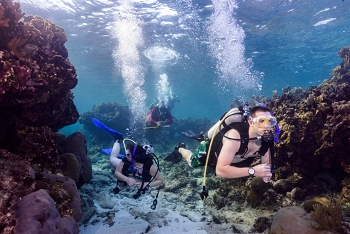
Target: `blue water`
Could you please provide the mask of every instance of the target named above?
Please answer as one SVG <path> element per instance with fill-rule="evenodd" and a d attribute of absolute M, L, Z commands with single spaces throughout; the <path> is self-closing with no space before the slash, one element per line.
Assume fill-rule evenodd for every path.
<path fill-rule="evenodd" d="M 21 8 L 27 15 L 39 15 L 65 29 L 68 39 L 65 45 L 69 51 L 69 59 L 76 68 L 79 82 L 73 92 L 75 96 L 74 102 L 80 113 L 91 110 L 92 106 L 105 102 L 117 102 L 130 106 L 136 116 L 143 116 L 146 106 L 165 94 L 171 92 L 179 96 L 180 100 L 172 111 L 176 118 L 205 118 L 218 119 L 235 97 L 243 101 L 249 99 L 251 95 L 260 95 L 271 96 L 274 89 L 281 93 L 281 89 L 287 85 L 304 88 L 321 83 L 324 79 L 328 79 L 333 68 L 342 62 L 336 53 L 344 46 L 350 46 L 349 28 L 350 16 L 350 0 L 323 0 L 311 1 L 289 0 L 212 0 L 170 0 L 166 1 L 146 0 L 126 0 L 122 1 L 94 0 L 90 1 L 74 0 L 20 0 Z M 63 129 L 67 134 L 82 127 L 77 124 Z M 166 81 L 160 79 L 161 75 L 166 75 Z"/>

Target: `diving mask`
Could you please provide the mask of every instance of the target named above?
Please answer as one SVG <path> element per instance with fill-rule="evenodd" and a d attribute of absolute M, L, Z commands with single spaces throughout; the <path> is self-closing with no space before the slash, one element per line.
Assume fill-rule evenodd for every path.
<path fill-rule="evenodd" d="M 257 124 L 259 128 L 270 127 L 272 127 L 276 125 L 277 123 L 276 118 L 272 116 L 257 116 L 259 117 L 251 118 L 252 122 Z"/>

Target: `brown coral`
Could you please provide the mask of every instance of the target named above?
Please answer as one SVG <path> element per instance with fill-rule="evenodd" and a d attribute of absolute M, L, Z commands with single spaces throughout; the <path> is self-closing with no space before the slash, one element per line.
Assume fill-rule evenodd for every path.
<path fill-rule="evenodd" d="M 311 224 L 312 227 L 318 230 L 334 230 L 338 229 L 341 225 L 342 219 L 342 210 L 341 199 L 339 198 L 333 201 L 328 205 L 315 204 L 313 205 L 314 211 L 310 212 L 311 217 L 315 223 Z"/>
<path fill-rule="evenodd" d="M 348 47 L 344 47 L 338 52 L 338 56 L 344 59 L 343 60 L 343 61 L 341 65 L 341 70 L 340 72 L 344 74 L 345 73 L 349 70 L 350 66 L 350 51 Z"/>
<path fill-rule="evenodd" d="M 1 0 L 0 3 L 0 45 L 6 45 L 11 38 L 15 35 L 14 30 L 18 27 L 18 23 L 20 19 L 25 15 L 21 12 L 19 3 L 10 1 Z"/>
<path fill-rule="evenodd" d="M 9 49 L 15 53 L 19 58 L 26 56 L 32 56 L 38 47 L 41 48 L 49 48 L 54 49 L 65 57 L 67 56 L 66 50 L 61 46 L 66 42 L 67 38 L 65 33 L 63 29 L 57 26 L 50 21 L 46 20 L 39 16 L 30 16 L 25 18 L 25 20 L 19 24 L 20 29 L 18 34 L 11 38 L 7 45 Z"/>
<path fill-rule="evenodd" d="M 0 19 L 0 28 L 1 26 L 5 27 L 9 27 L 9 20 L 11 19 L 3 19 L 5 20 Z"/>

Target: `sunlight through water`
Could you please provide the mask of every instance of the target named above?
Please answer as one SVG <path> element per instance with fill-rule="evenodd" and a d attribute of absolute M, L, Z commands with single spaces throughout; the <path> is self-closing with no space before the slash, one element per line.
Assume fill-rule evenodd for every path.
<path fill-rule="evenodd" d="M 115 65 L 120 71 L 124 81 L 124 93 L 127 97 L 134 120 L 130 123 L 132 128 L 144 121 L 144 117 L 146 114 L 146 106 L 145 102 L 146 96 L 146 92 L 142 89 L 145 81 L 144 76 L 144 69 L 142 66 L 140 59 L 140 49 L 143 45 L 142 28 L 143 22 L 132 13 L 133 5 L 132 1 L 120 1 L 123 11 L 118 14 L 111 29 L 111 36 L 117 40 L 117 46 L 114 50 L 112 56 L 115 61 Z"/>
<path fill-rule="evenodd" d="M 245 47 L 244 43 L 245 35 L 244 31 L 235 18 L 233 13 L 237 7 L 236 0 L 212 0 L 213 6 L 213 13 L 211 16 L 208 29 L 209 39 L 209 45 L 212 57 L 216 60 L 216 67 L 219 78 L 218 86 L 223 95 L 229 95 L 242 96 L 247 99 L 252 93 L 262 90 L 261 81 L 263 77 L 263 73 L 259 73 L 252 70 L 253 64 L 252 59 L 246 59 L 244 55 L 245 53 Z"/>

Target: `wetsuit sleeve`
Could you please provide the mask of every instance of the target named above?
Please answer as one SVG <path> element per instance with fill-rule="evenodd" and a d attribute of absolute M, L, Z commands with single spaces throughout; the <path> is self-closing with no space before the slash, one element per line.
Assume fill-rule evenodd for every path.
<path fill-rule="evenodd" d="M 155 117 L 155 108 L 152 108 L 150 113 L 148 114 L 147 121 L 152 124 L 156 125 L 157 120 L 156 122 Z"/>

